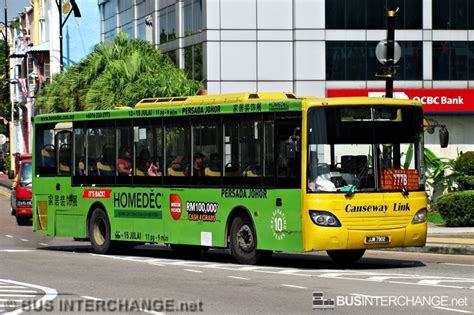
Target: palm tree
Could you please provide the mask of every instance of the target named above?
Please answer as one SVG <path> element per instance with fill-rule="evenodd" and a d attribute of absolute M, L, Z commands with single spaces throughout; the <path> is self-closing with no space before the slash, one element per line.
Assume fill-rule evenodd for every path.
<path fill-rule="evenodd" d="M 117 106 L 134 106 L 140 99 L 148 97 L 164 97 L 182 95 L 196 95 L 200 86 L 199 82 L 188 79 L 183 71 L 177 68 L 170 59 L 149 43 L 138 39 L 128 40 L 127 34 L 119 33 L 112 43 L 102 43 L 96 46 L 93 52 L 88 55 L 78 64 L 70 67 L 66 73 L 59 73 L 53 77 L 53 82 L 46 87 L 44 93 L 37 99 L 36 106 L 44 109 L 45 112 L 62 112 L 107 109 Z"/>

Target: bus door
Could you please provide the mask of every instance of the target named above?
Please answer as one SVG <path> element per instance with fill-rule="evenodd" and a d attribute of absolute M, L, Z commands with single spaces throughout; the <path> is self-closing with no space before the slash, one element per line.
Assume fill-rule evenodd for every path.
<path fill-rule="evenodd" d="M 36 214 L 34 221 L 36 230 L 48 230 L 51 235 L 61 232 L 54 229 L 57 227 L 73 231 L 69 228 L 79 225 L 74 220 L 78 218 L 67 217 L 67 221 L 70 221 L 70 226 L 65 227 L 65 224 L 59 222 L 63 217 L 68 216 L 77 206 L 77 198 L 72 198 L 71 178 L 72 142 L 71 123 L 59 123 L 55 124 L 37 125 L 35 141 L 35 163 L 36 167 L 35 174 L 37 178 L 36 184 L 33 188 L 33 192 L 35 196 Z"/>
<path fill-rule="evenodd" d="M 301 152 L 300 147 L 301 125 L 301 114 L 295 113 L 293 118 L 286 116 L 279 119 L 278 116 L 274 122 L 274 146 L 275 188 L 274 192 L 269 194 L 271 196 L 271 212 L 267 222 L 270 222 L 270 227 L 269 234 L 259 240 L 268 241 L 267 246 L 277 250 L 294 250 L 294 244 L 301 244 L 301 189 Z"/>

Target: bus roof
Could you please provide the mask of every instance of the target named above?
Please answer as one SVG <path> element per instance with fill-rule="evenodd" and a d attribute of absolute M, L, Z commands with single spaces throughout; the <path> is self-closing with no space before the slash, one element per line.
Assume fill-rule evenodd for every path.
<path fill-rule="evenodd" d="M 361 97 L 327 98 L 318 98 L 310 96 L 298 97 L 291 93 L 279 92 L 258 92 L 254 93 L 244 93 L 224 94 L 159 98 L 149 98 L 141 100 L 134 108 L 123 106 L 108 110 L 88 111 L 68 113 L 44 114 L 35 116 L 35 123 L 58 123 L 76 121 L 133 118 L 170 117 L 175 116 L 218 114 L 230 114 L 268 112 L 300 111 L 312 107 L 323 106 L 356 105 L 423 106 L 419 101 L 385 98 Z"/>
<path fill-rule="evenodd" d="M 298 99 L 293 93 L 277 92 L 255 92 L 253 93 L 216 94 L 192 96 L 157 98 L 147 98 L 142 100 L 136 104 L 135 108 L 148 108 L 178 105 L 193 105 L 216 104 L 237 103 L 263 101 L 272 101 L 294 99 Z"/>
<path fill-rule="evenodd" d="M 338 106 L 343 105 L 347 106 L 372 105 L 397 106 L 415 106 L 422 107 L 422 102 L 418 101 L 406 99 L 386 98 L 372 97 L 335 97 L 333 98 L 308 98 L 306 103 L 307 107 L 320 106 Z"/>

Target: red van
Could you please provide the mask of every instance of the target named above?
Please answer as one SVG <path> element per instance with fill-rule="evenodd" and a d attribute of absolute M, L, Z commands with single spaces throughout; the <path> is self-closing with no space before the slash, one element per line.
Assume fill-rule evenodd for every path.
<path fill-rule="evenodd" d="M 31 155 L 24 155 L 17 156 L 15 163 L 15 172 L 10 171 L 9 178 L 13 180 L 11 196 L 11 214 L 15 216 L 17 221 L 18 225 L 27 225 L 31 224 L 32 212 L 32 164 Z"/>

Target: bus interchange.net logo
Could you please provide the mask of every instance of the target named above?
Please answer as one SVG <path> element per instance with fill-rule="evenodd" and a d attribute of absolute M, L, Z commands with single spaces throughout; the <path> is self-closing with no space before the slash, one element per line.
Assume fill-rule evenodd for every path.
<path fill-rule="evenodd" d="M 37 301 L 25 300 L 21 301 L 15 300 L 9 300 L 4 303 L 4 309 L 8 312 L 24 311 L 28 312 L 65 313 L 95 313 L 99 312 L 114 313 L 128 313 L 159 312 L 203 312 L 203 302 L 199 300 L 191 301 L 179 301 L 167 298 L 168 299 L 106 299 L 108 300 L 75 299 L 41 300 Z"/>
<path fill-rule="evenodd" d="M 392 295 L 373 296 L 354 294 L 348 296 L 340 295 L 335 298 L 324 298 L 324 295 L 322 291 L 313 291 L 312 306 L 313 310 L 322 309 L 322 310 L 333 309 L 336 307 L 433 307 L 437 308 L 456 307 L 469 307 L 469 302 L 467 297 L 458 297 L 454 298 L 442 295 L 429 296 L 421 295 L 423 296 Z"/>

